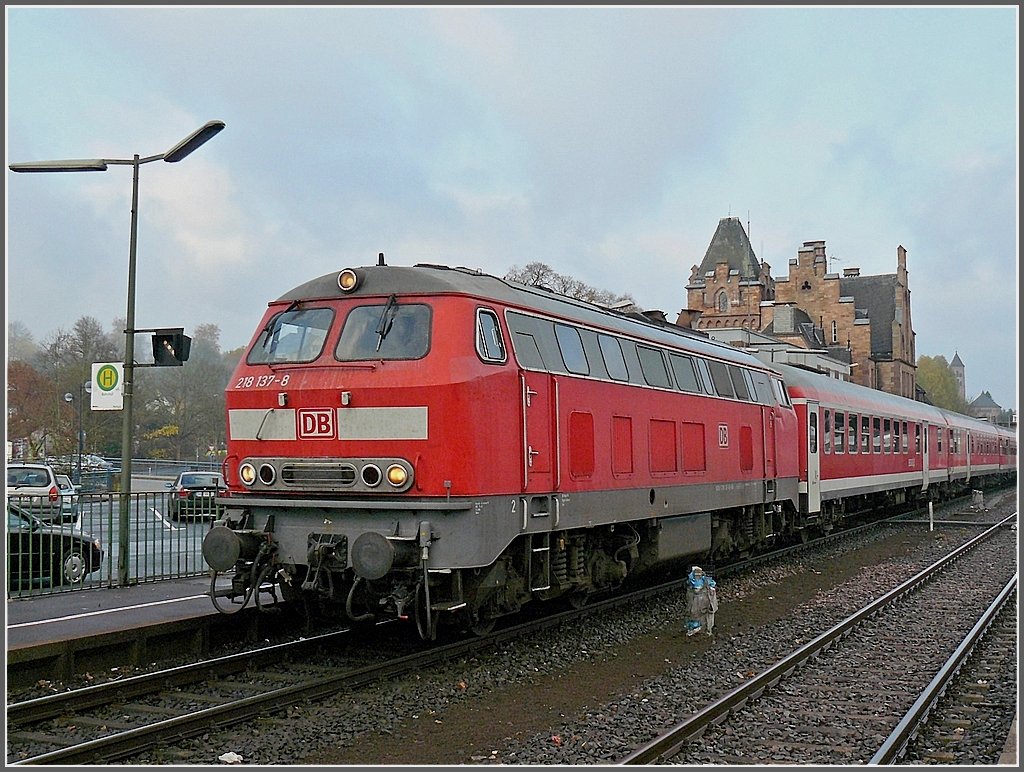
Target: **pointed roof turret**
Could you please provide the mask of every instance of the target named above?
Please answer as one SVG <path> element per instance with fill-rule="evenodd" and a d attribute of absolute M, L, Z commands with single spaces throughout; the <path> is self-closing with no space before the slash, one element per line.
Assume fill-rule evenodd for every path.
<path fill-rule="evenodd" d="M 959 357 L 958 352 L 956 352 L 953 359 L 950 363 L 950 367 L 957 367 L 964 368 L 964 364 Z"/>
<path fill-rule="evenodd" d="M 699 269 L 700 277 L 715 270 L 716 263 L 726 262 L 731 270 L 737 270 L 742 279 L 755 279 L 760 276 L 761 270 L 760 264 L 754 253 L 746 233 L 738 217 L 721 218 Z"/>

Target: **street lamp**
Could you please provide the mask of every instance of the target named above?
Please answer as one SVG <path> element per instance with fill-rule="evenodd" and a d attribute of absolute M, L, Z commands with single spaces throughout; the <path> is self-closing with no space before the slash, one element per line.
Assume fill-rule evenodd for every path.
<path fill-rule="evenodd" d="M 109 165 L 132 165 L 133 176 L 125 341 L 123 399 L 121 490 L 120 497 L 118 574 L 121 586 L 128 585 L 129 531 L 129 516 L 131 485 L 132 437 L 133 432 L 132 403 L 134 360 L 135 286 L 138 207 L 138 182 L 140 165 L 159 160 L 174 163 L 183 159 L 223 129 L 225 125 L 223 121 L 209 121 L 165 153 L 141 158 L 137 153 L 130 159 L 91 159 L 42 161 L 10 164 L 9 169 L 15 172 L 61 172 L 106 171 Z"/>
<path fill-rule="evenodd" d="M 77 405 L 78 419 L 78 444 L 76 472 L 74 476 L 74 482 L 80 485 L 82 482 L 82 463 L 84 436 L 83 428 L 84 398 L 84 393 L 87 387 L 91 387 L 91 382 L 85 382 L 79 385 L 79 393 Z M 64 395 L 65 402 L 72 403 L 74 400 L 74 396 L 70 391 Z"/>

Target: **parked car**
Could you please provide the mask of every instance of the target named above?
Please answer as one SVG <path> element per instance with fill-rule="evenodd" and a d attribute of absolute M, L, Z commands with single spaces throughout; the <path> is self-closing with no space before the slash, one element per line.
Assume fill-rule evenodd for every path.
<path fill-rule="evenodd" d="M 71 479 L 68 475 L 59 473 L 55 475 L 59 491 L 61 496 L 62 514 L 62 522 L 71 522 L 76 525 L 78 524 L 80 512 L 80 499 L 81 485 L 76 485 L 72 483 Z"/>
<path fill-rule="evenodd" d="M 39 581 L 49 581 L 51 586 L 80 584 L 90 574 L 102 567 L 103 551 L 99 540 L 90 534 L 69 528 L 56 526 L 44 522 L 13 502 L 7 501 L 7 566 L 9 586 L 17 588 Z"/>
<path fill-rule="evenodd" d="M 73 522 L 78 515 L 71 498 L 65 498 L 58 483 L 56 474 L 50 464 L 34 463 L 13 462 L 6 465 L 6 493 L 22 508 L 46 522 L 54 523 Z"/>
<path fill-rule="evenodd" d="M 226 493 L 227 487 L 221 473 L 202 471 L 186 471 L 180 473 L 175 481 L 166 485 L 172 491 L 168 498 L 167 516 L 174 521 L 188 518 L 213 520 L 220 514 L 221 508 L 216 502 L 216 497 Z"/>

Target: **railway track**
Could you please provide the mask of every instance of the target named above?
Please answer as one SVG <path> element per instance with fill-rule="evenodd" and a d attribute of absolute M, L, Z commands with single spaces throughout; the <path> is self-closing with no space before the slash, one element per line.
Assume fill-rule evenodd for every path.
<path fill-rule="evenodd" d="M 556 626 L 578 615 L 596 614 L 661 593 L 678 591 L 679 582 L 672 581 L 592 604 L 581 610 L 564 612 L 501 630 L 486 638 L 460 641 L 411 654 L 395 652 L 394 643 L 378 646 L 375 661 L 343 655 L 352 631 L 337 632 L 190 665 L 151 673 L 8 705 L 8 764 L 94 763 L 128 758 L 147 748 L 165 746 L 183 737 L 195 736 L 257 716 L 274 715 L 292 705 L 326 695 L 334 695 L 367 683 L 426 668 L 509 641 L 545 626 Z M 776 552 L 721 570 L 722 575 L 780 558 Z M 806 549 L 850 535 L 845 531 L 794 549 Z"/>
<path fill-rule="evenodd" d="M 759 674 L 621 760 L 622 765 L 659 763 L 714 764 L 810 763 L 821 764 L 890 763 L 901 756 L 947 684 L 940 677 L 954 674 L 988 623 L 977 621 L 985 615 L 994 618 L 996 610 L 1016 595 L 1016 536 L 1007 526 L 1016 514 L 987 530 Z M 960 661 L 950 662 L 951 651 Z"/>

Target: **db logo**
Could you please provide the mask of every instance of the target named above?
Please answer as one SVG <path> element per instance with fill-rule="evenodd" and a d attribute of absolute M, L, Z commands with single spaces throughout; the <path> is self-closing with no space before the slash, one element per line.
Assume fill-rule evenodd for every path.
<path fill-rule="evenodd" d="M 720 448 L 727 448 L 729 445 L 729 433 L 727 424 L 719 424 L 718 427 L 719 444 Z"/>
<path fill-rule="evenodd" d="M 301 409 L 297 411 L 298 435 L 300 439 L 332 439 L 336 436 L 335 417 L 334 410 L 327 408 L 321 409 Z"/>

